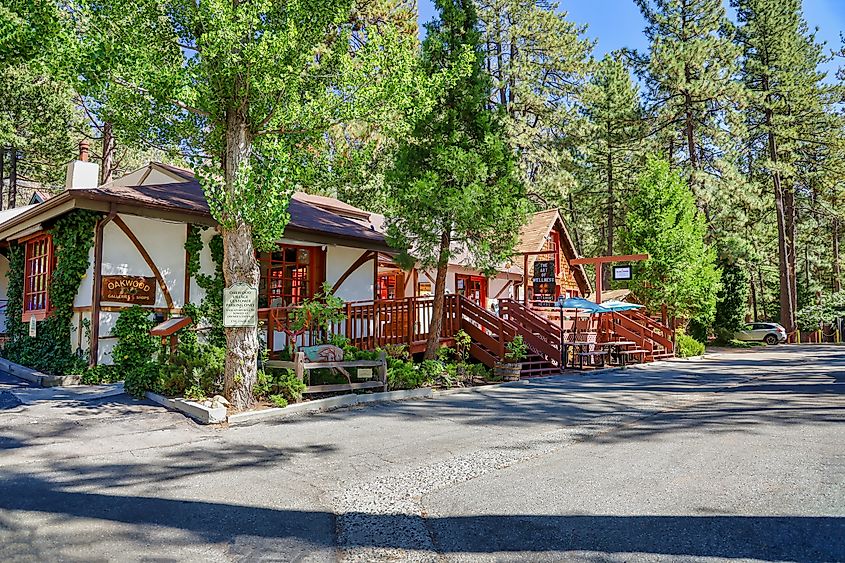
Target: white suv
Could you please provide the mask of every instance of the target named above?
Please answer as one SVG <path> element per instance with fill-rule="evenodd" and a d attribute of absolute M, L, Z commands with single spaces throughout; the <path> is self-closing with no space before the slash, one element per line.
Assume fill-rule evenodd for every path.
<path fill-rule="evenodd" d="M 734 336 L 737 340 L 746 341 L 761 341 L 767 344 L 773 345 L 787 341 L 787 335 L 784 327 L 776 323 L 756 322 L 746 324 L 742 331 L 737 332 Z"/>

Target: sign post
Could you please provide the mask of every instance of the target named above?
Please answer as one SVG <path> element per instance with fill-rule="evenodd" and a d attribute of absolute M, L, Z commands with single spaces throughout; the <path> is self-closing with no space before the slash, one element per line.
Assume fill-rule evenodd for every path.
<path fill-rule="evenodd" d="M 595 301 L 598 305 L 602 303 L 601 295 L 602 293 L 602 268 L 603 264 L 617 262 L 630 262 L 646 260 L 649 258 L 649 254 L 638 254 L 634 255 L 627 255 L 607 256 L 573 259 L 570 263 L 574 265 L 579 265 L 594 264 L 596 274 L 595 289 Z M 614 269 L 614 279 L 631 279 L 632 270 L 630 265 L 624 265 Z M 617 270 L 619 270 L 618 274 L 628 277 L 617 277 Z"/>
<path fill-rule="evenodd" d="M 258 323 L 258 317 L 257 313 L 258 305 L 258 288 L 250 286 L 244 283 L 238 283 L 224 289 L 223 308 L 223 324 L 224 328 L 256 327 Z"/>

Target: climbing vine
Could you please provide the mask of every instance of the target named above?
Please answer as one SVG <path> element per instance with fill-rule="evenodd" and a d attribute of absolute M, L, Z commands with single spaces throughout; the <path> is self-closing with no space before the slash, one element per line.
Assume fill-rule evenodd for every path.
<path fill-rule="evenodd" d="M 223 291 L 225 284 L 223 273 L 223 240 L 221 235 L 217 234 L 213 236 L 209 242 L 209 247 L 215 268 L 214 275 L 200 273 L 200 254 L 204 245 L 201 236 L 201 227 L 190 224 L 185 244 L 185 249 L 188 254 L 188 271 L 196 280 L 199 287 L 204 290 L 205 295 L 198 307 L 187 304 L 185 308 L 185 314 L 196 320 L 203 319 L 207 321 L 211 327 L 207 339 L 208 343 L 214 346 L 225 346 L 225 333 L 223 327 Z"/>
<path fill-rule="evenodd" d="M 99 216 L 96 212 L 85 210 L 74 210 L 58 219 L 50 230 L 53 239 L 55 266 L 50 278 L 49 291 L 51 310 L 46 319 L 39 323 L 36 338 L 28 336 L 28 325 L 22 321 L 24 262 L 24 246 L 14 244 L 9 255 L 10 264 L 7 315 L 7 329 L 10 339 L 4 350 L 4 355 L 11 360 L 53 374 L 81 373 L 85 366 L 85 361 L 73 351 L 71 343 L 71 325 L 73 318 L 73 303 L 81 282 L 90 264 L 89 253 L 93 245 L 96 222 Z"/>

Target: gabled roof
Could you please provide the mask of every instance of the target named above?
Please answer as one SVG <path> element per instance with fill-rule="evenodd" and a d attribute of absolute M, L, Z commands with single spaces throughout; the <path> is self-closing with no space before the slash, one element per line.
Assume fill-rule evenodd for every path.
<path fill-rule="evenodd" d="M 190 171 L 159 163 L 151 163 L 148 168 L 164 169 L 176 182 L 127 185 L 116 182 L 107 183 L 94 188 L 81 188 L 66 190 L 60 194 L 6 221 L 0 222 L 0 239 L 13 235 L 24 227 L 23 222 L 44 221 L 77 207 L 100 210 L 105 210 L 114 204 L 121 213 L 170 218 L 187 222 L 193 221 L 214 224 L 201 186 Z M 390 251 L 383 234 L 371 227 L 305 201 L 300 194 L 295 194 L 289 205 L 290 220 L 285 233 L 286 238 L 305 238 L 316 242 L 339 243 L 386 251 Z"/>
<path fill-rule="evenodd" d="M 562 233 L 561 246 L 565 256 L 568 260 L 577 259 L 579 255 L 563 219 L 558 209 L 550 209 L 531 214 L 521 230 L 520 241 L 517 247 L 517 253 L 539 252 L 543 249 L 552 230 L 556 228 Z M 583 265 L 570 266 L 582 292 L 585 296 L 591 292 L 591 286 Z M 533 257 L 529 257 L 529 262 L 533 262 Z"/>

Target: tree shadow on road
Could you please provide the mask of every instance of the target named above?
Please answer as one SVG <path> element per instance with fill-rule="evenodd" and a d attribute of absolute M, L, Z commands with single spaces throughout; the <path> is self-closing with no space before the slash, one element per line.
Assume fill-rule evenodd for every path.
<path fill-rule="evenodd" d="M 521 553 L 530 560 L 529 555 L 586 552 L 602 555 L 636 554 L 808 561 L 837 561 L 845 559 L 845 517 L 697 515 L 668 516 L 540 515 L 475 515 L 426 518 L 439 552 L 446 554 L 496 554 L 506 558 Z M 50 515 L 50 524 L 36 531 L 42 556 L 50 557 L 74 543 L 122 541 L 125 549 L 144 550 L 144 546 L 164 536 L 173 543 L 171 547 L 208 544 L 229 544 L 234 552 L 271 555 L 282 549 L 304 552 L 334 547 L 335 514 L 325 511 L 305 511 L 193 500 L 81 492 L 25 474 L 7 475 L 0 482 L 0 522 L 16 522 L 14 515 L 20 511 Z M 375 542 L 353 538 L 345 548 L 366 547 L 417 549 L 412 537 L 400 533 L 416 516 L 397 514 L 379 515 L 356 513 L 365 529 L 395 530 L 399 533 L 377 534 Z M 21 535 L 32 540 L 33 530 L 18 525 L 0 525 L 0 537 L 21 549 Z M 82 520 L 98 533 L 81 538 L 73 537 Z"/>

